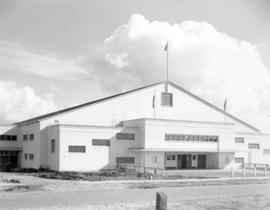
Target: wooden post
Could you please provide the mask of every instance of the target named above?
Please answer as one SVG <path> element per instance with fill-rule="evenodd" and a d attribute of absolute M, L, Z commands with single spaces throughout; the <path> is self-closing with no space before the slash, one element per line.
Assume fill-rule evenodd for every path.
<path fill-rule="evenodd" d="M 264 172 L 264 176 L 268 175 L 267 174 L 267 166 L 265 164 Z"/>
<path fill-rule="evenodd" d="M 231 168 L 231 176 L 233 179 L 234 175 L 234 170 L 232 166 Z"/>
<path fill-rule="evenodd" d="M 244 178 L 246 174 L 245 168 L 245 164 L 243 164 L 243 174 Z"/>
<path fill-rule="evenodd" d="M 256 163 L 254 166 L 254 176 L 256 176 Z"/>
<path fill-rule="evenodd" d="M 167 210 L 167 195 L 165 193 L 161 192 L 157 192 L 156 195 L 156 210 Z"/>

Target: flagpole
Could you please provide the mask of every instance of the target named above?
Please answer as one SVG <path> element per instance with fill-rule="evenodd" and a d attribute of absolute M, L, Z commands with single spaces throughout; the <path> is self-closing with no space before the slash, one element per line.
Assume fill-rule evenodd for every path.
<path fill-rule="evenodd" d="M 166 94 L 168 91 L 168 82 L 169 72 L 168 74 L 169 68 L 169 48 L 168 43 L 169 45 L 168 40 L 165 47 L 165 51 L 167 52 L 167 64 L 166 68 L 167 66 L 166 71 L 167 69 L 166 73 L 166 77 L 165 90 Z"/>
<path fill-rule="evenodd" d="M 169 47 L 167 47 L 167 76 L 166 80 L 168 83 L 168 77 L 169 77 L 168 73 L 169 63 L 169 59 L 168 61 L 169 57 L 168 54 L 169 56 Z M 168 46 L 168 41 L 167 44 Z"/>

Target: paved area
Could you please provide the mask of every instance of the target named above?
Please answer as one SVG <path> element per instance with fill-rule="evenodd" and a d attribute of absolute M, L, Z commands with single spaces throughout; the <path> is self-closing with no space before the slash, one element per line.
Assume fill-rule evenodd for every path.
<path fill-rule="evenodd" d="M 107 210 L 148 209 L 154 209 L 155 201 L 155 195 L 157 191 L 165 192 L 168 196 L 168 203 L 169 209 L 251 209 L 270 209 L 270 180 L 265 178 L 258 179 L 241 179 L 237 178 L 233 181 L 228 178 L 223 178 L 219 180 L 214 179 L 204 180 L 194 179 L 193 183 L 187 180 L 161 181 L 149 181 L 145 182 L 141 181 L 123 182 L 98 182 L 94 183 L 86 182 L 54 180 L 46 180 L 28 176 L 23 176 L 15 174 L 13 178 L 17 177 L 29 184 L 32 182 L 33 188 L 25 189 L 17 189 L 10 191 L 4 191 L 0 192 L 0 209 L 44 209 L 48 210 L 61 209 L 103 209 Z"/>

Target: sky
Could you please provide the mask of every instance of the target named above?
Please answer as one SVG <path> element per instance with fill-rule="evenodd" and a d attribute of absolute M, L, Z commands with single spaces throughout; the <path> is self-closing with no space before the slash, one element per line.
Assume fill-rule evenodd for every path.
<path fill-rule="evenodd" d="M 11 123 L 49 112 L 68 107 L 164 80 L 166 79 L 166 54 L 164 50 L 167 40 L 169 44 L 169 80 L 221 108 L 227 97 L 227 111 L 257 127 L 265 131 L 270 132 L 270 56 L 270 0 L 170 0 L 166 1 L 158 0 L 138 0 L 134 1 L 126 0 L 101 0 L 97 1 L 87 0 L 0 0 L 0 123 Z"/>

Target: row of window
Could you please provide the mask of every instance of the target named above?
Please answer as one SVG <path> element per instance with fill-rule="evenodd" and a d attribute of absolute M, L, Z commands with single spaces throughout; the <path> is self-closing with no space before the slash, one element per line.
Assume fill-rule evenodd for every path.
<path fill-rule="evenodd" d="M 3 141 L 17 141 L 17 136 L 15 135 L 0 135 L 0 140 Z"/>
<path fill-rule="evenodd" d="M 24 142 L 25 141 L 30 140 L 34 140 L 34 134 L 28 134 L 30 135 L 24 134 L 23 137 Z"/>
<path fill-rule="evenodd" d="M 191 135 L 175 134 L 165 134 L 165 140 L 168 141 L 196 141 L 213 142 L 217 142 L 218 140 L 218 136 L 212 136 L 196 135 Z"/>
<path fill-rule="evenodd" d="M 26 160 L 30 159 L 28 160 L 34 160 L 34 154 L 30 153 L 31 154 L 25 153 L 24 154 L 24 159 Z"/>
<path fill-rule="evenodd" d="M 4 155 L 2 156 L 13 155 L 19 155 L 19 151 L 9 151 L 5 150 L 7 151 L 0 150 L 0 156 Z"/>

